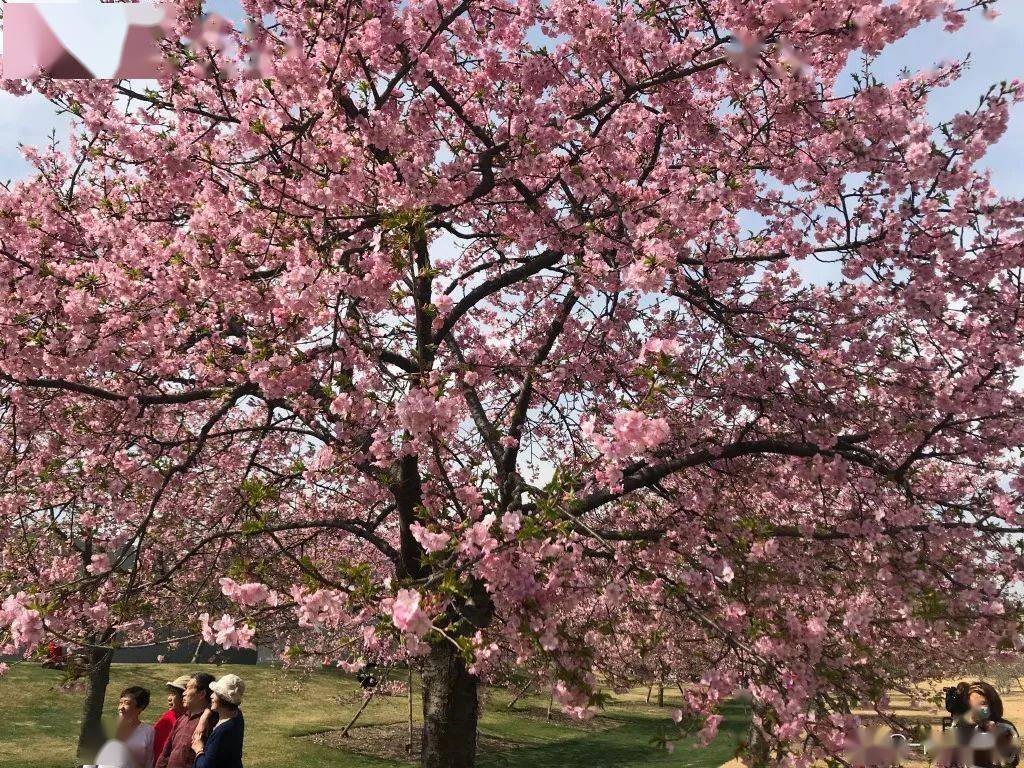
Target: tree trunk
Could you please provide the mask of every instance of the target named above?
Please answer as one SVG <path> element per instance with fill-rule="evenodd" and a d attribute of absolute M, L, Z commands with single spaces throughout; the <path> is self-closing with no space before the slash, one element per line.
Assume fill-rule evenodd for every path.
<path fill-rule="evenodd" d="M 517 702 L 529 691 L 534 681 L 531 679 L 519 690 L 507 706 L 507 709 L 513 710 Z"/>
<path fill-rule="evenodd" d="M 343 729 L 339 735 L 343 738 L 347 738 L 349 731 L 374 697 L 379 689 L 376 687 L 367 695 L 366 695 L 360 707 L 348 723 Z"/>
<path fill-rule="evenodd" d="M 413 676 L 413 667 L 410 660 L 408 674 L 408 732 L 409 740 L 406 750 L 411 754 L 413 750 L 414 740 L 414 722 L 413 717 L 414 713 Z"/>
<path fill-rule="evenodd" d="M 448 642 L 444 641 L 433 645 L 424 661 L 421 677 L 423 708 L 423 721 L 421 764 L 424 768 L 473 768 L 475 761 L 479 709 L 478 698 L 478 679 L 469 673 L 467 666 L 458 649 Z"/>
<path fill-rule="evenodd" d="M 87 686 L 83 707 L 77 754 L 80 762 L 91 763 L 95 755 L 105 740 L 102 719 L 106 688 L 109 682 L 110 668 L 113 652 L 111 648 L 90 648 L 87 672 Z"/>
<path fill-rule="evenodd" d="M 751 700 L 751 721 L 748 727 L 746 752 L 752 766 L 760 768 L 768 764 L 770 756 L 770 748 L 761 727 L 755 722 L 754 717 L 762 718 L 766 710 L 755 700 Z"/>

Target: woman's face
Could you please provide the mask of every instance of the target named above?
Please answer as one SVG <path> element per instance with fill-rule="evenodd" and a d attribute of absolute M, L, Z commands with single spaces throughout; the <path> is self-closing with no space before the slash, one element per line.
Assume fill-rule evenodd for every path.
<path fill-rule="evenodd" d="M 977 691 L 970 691 L 968 698 L 968 702 L 970 706 L 974 721 L 978 723 L 989 720 L 991 716 L 991 709 L 987 700 L 984 695 Z"/>
<path fill-rule="evenodd" d="M 220 706 L 220 700 L 218 694 L 212 692 L 211 699 L 211 709 L 219 713 L 221 711 Z"/>

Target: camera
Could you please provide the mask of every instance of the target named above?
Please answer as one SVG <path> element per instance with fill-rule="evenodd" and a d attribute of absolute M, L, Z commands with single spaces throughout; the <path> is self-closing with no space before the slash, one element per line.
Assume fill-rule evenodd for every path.
<path fill-rule="evenodd" d="M 956 717 L 964 715 L 970 708 L 967 691 L 960 687 L 944 687 L 945 698 L 945 702 L 944 706 L 951 716 Z"/>
<path fill-rule="evenodd" d="M 364 665 L 359 671 L 356 676 L 361 686 L 365 690 L 370 690 L 377 686 L 380 681 L 377 671 L 377 666 L 373 661 Z"/>

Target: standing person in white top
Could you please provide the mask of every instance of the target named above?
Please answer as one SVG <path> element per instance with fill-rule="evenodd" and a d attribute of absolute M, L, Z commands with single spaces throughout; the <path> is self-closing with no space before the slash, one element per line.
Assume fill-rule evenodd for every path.
<path fill-rule="evenodd" d="M 140 721 L 141 712 L 149 705 L 150 694 L 147 689 L 137 686 L 131 686 L 121 691 L 118 709 L 119 717 L 113 741 L 107 743 L 97 756 L 96 763 L 101 768 L 153 768 L 155 731 L 152 725 Z"/>

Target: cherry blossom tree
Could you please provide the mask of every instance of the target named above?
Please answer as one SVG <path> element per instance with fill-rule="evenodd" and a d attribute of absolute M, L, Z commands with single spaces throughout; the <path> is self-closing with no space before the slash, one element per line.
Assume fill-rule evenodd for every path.
<path fill-rule="evenodd" d="M 245 0 L 253 32 L 200 55 L 178 51 L 179 68 L 148 89 L 126 82 L 8 82 L 12 92 L 38 91 L 77 119 L 69 147 L 26 151 L 38 172 L 0 192 L 0 375 L 3 381 L 5 643 L 25 649 L 52 634 L 92 632 L 115 606 L 121 622 L 168 620 L 219 644 L 251 644 L 254 630 L 287 646 L 286 657 L 356 665 L 361 658 L 412 658 L 423 667 L 423 766 L 470 766 L 475 762 L 478 683 L 513 663 L 543 672 L 567 712 L 591 714 L 601 678 L 618 687 L 649 678 L 651 658 L 697 681 L 687 689 L 687 712 L 713 737 L 722 700 L 744 689 L 754 702 L 750 760 L 804 764 L 841 750 L 862 704 L 887 712 L 886 691 L 1013 648 L 1019 635 L 1021 566 L 1022 288 L 1022 201 L 1001 197 L 978 162 L 1003 131 L 1022 84 L 998 83 L 946 124 L 928 120 L 928 95 L 959 77 L 958 61 L 884 85 L 871 75 L 871 59 L 918 24 L 940 17 L 951 32 L 991 2 L 932 0 L 696 0 L 679 4 L 561 0 L 402 2 Z M 832 263 L 833 281 L 807 282 L 802 265 Z M 67 543 L 93 536 L 87 565 Z M 255 51 L 271 51 L 255 71 L 240 64 Z M 118 572 L 125 550 L 138 553 L 127 577 Z M 94 587 L 69 601 L 77 578 Z"/>
<path fill-rule="evenodd" d="M 219 531 L 221 516 L 239 506 L 239 471 L 216 474 L 209 467 L 189 473 L 187 483 L 166 484 L 178 510 L 199 510 L 178 521 L 154 514 L 167 478 L 158 467 L 131 460 L 131 445 L 118 440 L 89 446 L 63 438 L 85 428 L 65 402 L 19 402 L 16 397 L 4 405 L 10 440 L 5 444 L 3 542 L 4 586 L 10 590 L 0 611 L 5 631 L 0 640 L 4 652 L 30 651 L 44 636 L 67 650 L 68 676 L 87 680 L 78 750 L 84 759 L 102 738 L 101 718 L 113 649 L 117 647 L 145 647 L 161 641 L 173 644 L 200 636 L 196 605 L 227 606 L 218 578 L 236 567 L 239 542 L 226 538 L 216 546 L 189 553 L 190 544 L 216 521 Z M 248 640 L 251 628 L 229 622 L 229 627 L 203 627 L 205 637 L 229 648 L 239 644 L 238 633 Z M 48 429 L 47 419 L 60 420 L 62 429 Z"/>

